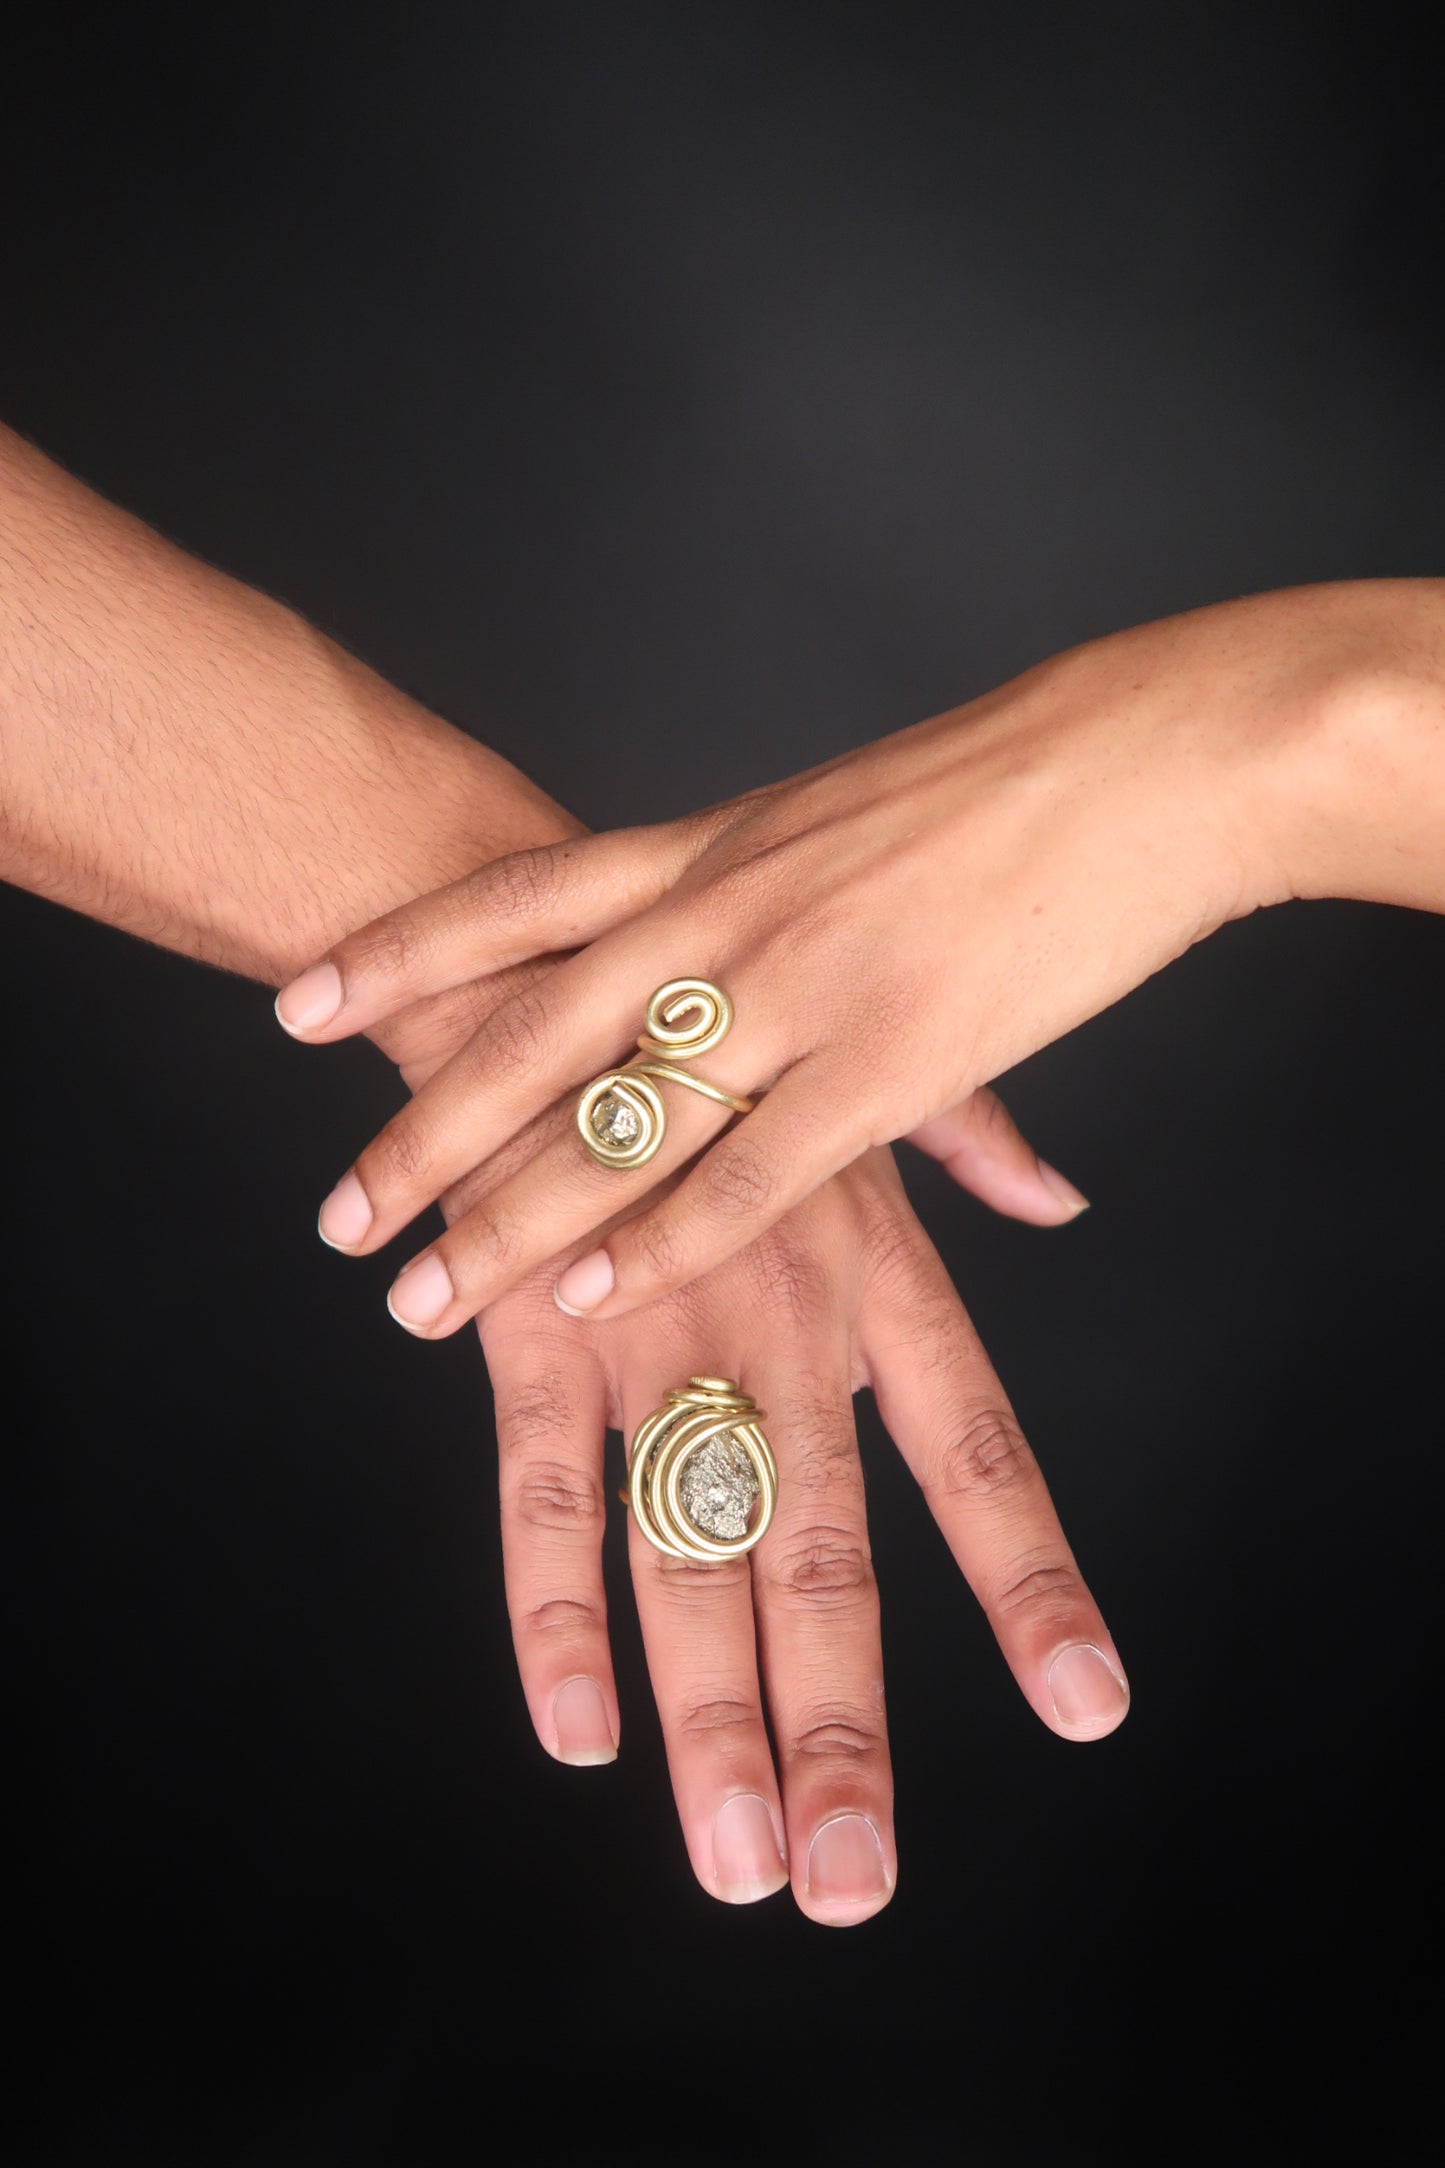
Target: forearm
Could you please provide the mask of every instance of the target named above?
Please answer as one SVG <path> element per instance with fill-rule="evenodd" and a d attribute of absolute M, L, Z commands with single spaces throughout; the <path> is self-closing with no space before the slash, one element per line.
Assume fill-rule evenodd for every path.
<path fill-rule="evenodd" d="M 0 876 L 117 926 L 207 961 L 278 983 L 361 921 L 504 852 L 577 833 L 578 826 L 509 764 L 410 700 L 281 605 L 190 557 L 79 484 L 11 433 L 0 428 Z"/>

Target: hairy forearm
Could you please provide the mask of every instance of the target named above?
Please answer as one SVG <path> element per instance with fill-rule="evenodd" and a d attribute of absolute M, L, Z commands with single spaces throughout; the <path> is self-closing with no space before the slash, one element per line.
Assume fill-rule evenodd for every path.
<path fill-rule="evenodd" d="M 359 922 L 504 852 L 579 832 L 576 824 L 509 764 L 398 692 L 282 605 L 199 562 L 95 495 L 13 434 L 0 428 L 0 876 L 160 944 L 277 984 Z"/>

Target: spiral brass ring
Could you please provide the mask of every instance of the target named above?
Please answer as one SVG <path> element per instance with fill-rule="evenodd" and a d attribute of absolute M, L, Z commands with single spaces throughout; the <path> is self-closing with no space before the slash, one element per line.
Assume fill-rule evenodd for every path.
<path fill-rule="evenodd" d="M 639 1055 L 621 1069 L 595 1079 L 582 1094 L 577 1111 L 578 1130 L 590 1154 L 605 1166 L 626 1170 L 648 1163 L 660 1148 L 666 1132 L 666 1113 L 654 1079 L 678 1084 L 741 1115 L 753 1111 L 754 1100 L 727 1091 L 677 1066 L 712 1051 L 725 1037 L 733 1022 L 733 1006 L 722 989 L 698 979 L 677 979 L 658 989 L 647 1005 L 645 1031 L 637 1040 Z"/>
<path fill-rule="evenodd" d="M 669 1392 L 665 1404 L 643 1420 L 632 1442 L 627 1499 L 642 1534 L 658 1551 L 699 1564 L 745 1554 L 766 1534 L 777 1500 L 778 1472 L 770 1446 L 760 1426 L 764 1412 L 731 1380 L 700 1375 Z"/>

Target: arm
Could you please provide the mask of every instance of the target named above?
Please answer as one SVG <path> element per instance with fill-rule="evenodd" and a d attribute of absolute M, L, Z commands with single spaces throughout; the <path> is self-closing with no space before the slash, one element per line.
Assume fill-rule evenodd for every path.
<path fill-rule="evenodd" d="M 74 480 L 11 432 L 0 427 L 0 877 L 196 958 L 277 983 L 363 918 L 416 893 L 419 868 L 446 879 L 500 853 L 580 834 L 580 828 L 507 762 L 408 699 L 285 607 L 187 555 Z"/>
<path fill-rule="evenodd" d="M 1123 1719 L 1128 1697 L 1113 1645 L 1065 1543 L 1036 1462 L 885 1154 L 875 1154 L 705 1287 L 634 1325 L 598 1331 L 559 1314 L 544 1271 L 490 1307 L 480 1322 L 497 1400 L 505 1570 L 518 1661 L 537 1733 L 550 1753 L 572 1763 L 612 1759 L 620 1730 L 601 1582 L 603 1426 L 636 1422 L 692 1371 L 740 1375 L 768 1405 L 783 1480 L 777 1519 L 752 1562 L 669 1571 L 633 1532 L 633 1579 L 686 1842 L 699 1880 L 717 1897 L 749 1902 L 789 1880 L 810 1917 L 845 1925 L 885 1904 L 896 1872 L 877 1611 L 851 1412 L 852 1390 L 869 1382 L 1028 1699 L 1060 1737 L 1095 1739 Z M 189 561 L 6 438 L 0 514 L 0 671 L 3 675 L 5 865 L 12 878 L 170 946 L 275 981 L 353 922 L 449 878 L 482 855 L 576 835 L 576 826 L 511 768 L 388 688 L 282 609 Z M 451 990 L 392 1018 L 379 1036 L 418 1083 L 519 985 L 537 986 L 546 964 Z M 481 1210 L 506 1161 L 471 1174 L 447 1210 Z M 973 1149 L 1023 1179 L 989 1143 L 990 1114 Z"/>
<path fill-rule="evenodd" d="M 526 1008 L 525 1056 L 502 1064 L 525 1012 L 515 1002 L 498 1010 L 467 1055 L 402 1112 L 349 1176 L 369 1200 L 363 1250 L 387 1239 L 465 1163 L 491 1151 L 574 1080 L 560 1066 L 561 1049 L 604 1075 L 636 1033 L 651 989 L 700 968 L 731 996 L 738 1023 L 707 1061 L 707 1080 L 737 1095 L 764 1094 L 756 1111 L 719 1138 L 720 1112 L 681 1107 L 649 1169 L 615 1174 L 610 1201 L 631 1216 L 592 1243 L 567 1144 L 521 1167 L 490 1213 L 532 1232 L 504 1263 L 462 1221 L 431 1251 L 430 1306 L 409 1322 L 434 1335 L 451 1331 L 547 1251 L 576 1243 L 586 1251 L 557 1293 L 576 1312 L 610 1320 L 680 1287 L 742 1246 L 868 1146 L 951 1122 L 944 1110 L 1121 996 L 1226 921 L 1287 898 L 1339 895 L 1445 910 L 1445 581 L 1354 582 L 1250 598 L 1126 632 L 1055 659 L 984 698 L 777 787 L 678 823 L 589 840 L 531 863 L 526 910 L 497 911 L 511 876 L 504 864 L 333 951 L 337 1013 L 310 1036 L 332 1039 L 453 978 L 562 946 L 577 950 Z M 655 1179 L 675 1175 L 698 1161 L 650 1210 L 638 1210 Z"/>
<path fill-rule="evenodd" d="M 582 827 L 505 760 L 411 700 L 283 605 L 193 558 L 81 484 L 0 425 L 0 877 L 185 954 L 278 984 L 362 921 L 481 864 L 581 836 Z M 1045 1225 L 1069 1219 L 1085 1200 L 1022 1142 L 996 1103 L 985 1099 L 920 1139 L 990 1204 Z M 408 1026 L 408 1076 L 479 996 L 433 1004 L 430 1033 Z"/>

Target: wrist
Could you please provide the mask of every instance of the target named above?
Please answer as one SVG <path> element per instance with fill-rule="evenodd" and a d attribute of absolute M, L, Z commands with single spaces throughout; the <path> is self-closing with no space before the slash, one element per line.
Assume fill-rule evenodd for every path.
<path fill-rule="evenodd" d="M 261 975 L 281 979 L 360 926 L 420 894 L 446 885 L 499 856 L 581 835 L 583 827 L 505 759 L 383 679 L 290 611 L 285 669 L 268 656 L 267 680 L 284 689 L 294 738 L 317 769 L 328 816 L 324 891 L 306 898 L 315 923 L 288 933 L 288 955 Z"/>
<path fill-rule="evenodd" d="M 1445 909 L 1445 580 L 1362 581 L 1301 595 L 1300 602 L 1317 602 L 1314 620 L 1302 623 L 1292 726 L 1284 733 L 1282 756 L 1271 764 L 1264 794 L 1275 890 L 1259 899 L 1344 897 L 1433 910 Z"/>

